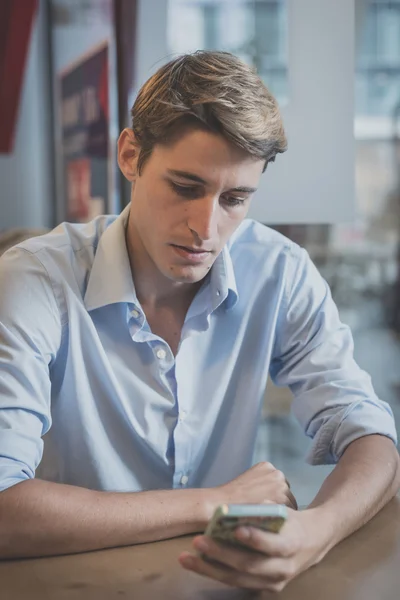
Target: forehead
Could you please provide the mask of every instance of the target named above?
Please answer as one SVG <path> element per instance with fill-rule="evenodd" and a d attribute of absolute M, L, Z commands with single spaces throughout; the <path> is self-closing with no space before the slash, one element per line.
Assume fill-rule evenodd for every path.
<path fill-rule="evenodd" d="M 233 185 L 253 185 L 257 183 L 264 167 L 264 161 L 250 155 L 242 149 L 231 143 L 222 136 L 211 132 L 199 129 L 189 129 L 168 145 L 156 145 L 153 150 L 153 161 L 160 170 L 177 170 L 189 172 L 194 174 L 210 183 L 230 179 Z"/>

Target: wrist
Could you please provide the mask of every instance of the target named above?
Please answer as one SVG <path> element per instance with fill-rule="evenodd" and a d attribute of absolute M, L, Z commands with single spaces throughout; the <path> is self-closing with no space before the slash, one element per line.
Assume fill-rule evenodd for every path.
<path fill-rule="evenodd" d="M 213 488 L 199 488 L 187 490 L 191 497 L 190 502 L 192 506 L 192 514 L 196 516 L 196 522 L 199 529 L 203 531 L 212 517 L 215 509 L 218 504 L 218 502 L 215 496 Z"/>
<path fill-rule="evenodd" d="M 337 534 L 337 529 L 334 525 L 334 520 L 329 512 L 323 507 L 320 506 L 316 507 L 311 507 L 299 513 L 303 517 L 306 532 L 313 547 L 313 552 L 316 558 L 315 564 L 321 561 L 325 556 L 340 540 Z"/>
<path fill-rule="evenodd" d="M 218 488 L 206 488 L 202 490 L 203 492 L 202 500 L 203 504 L 202 513 L 207 524 L 211 519 L 217 507 L 218 506 L 223 503 L 223 500 L 220 493 L 218 493 Z"/>

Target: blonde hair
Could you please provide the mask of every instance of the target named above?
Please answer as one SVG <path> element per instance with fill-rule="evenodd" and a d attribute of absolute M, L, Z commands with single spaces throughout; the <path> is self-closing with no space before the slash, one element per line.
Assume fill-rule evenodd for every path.
<path fill-rule="evenodd" d="M 156 144 L 168 144 L 187 127 L 194 126 L 218 133 L 253 156 L 265 160 L 265 167 L 269 162 L 274 161 L 277 154 L 286 151 L 287 143 L 277 102 L 254 70 L 230 53 L 218 51 L 198 51 L 192 54 L 186 54 L 175 59 L 160 68 L 142 87 L 131 110 L 132 128 L 139 146 L 138 171 L 140 172 Z"/>

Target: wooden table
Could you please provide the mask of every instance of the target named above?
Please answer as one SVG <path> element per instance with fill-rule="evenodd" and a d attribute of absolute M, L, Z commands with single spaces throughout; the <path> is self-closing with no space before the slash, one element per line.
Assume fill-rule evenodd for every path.
<path fill-rule="evenodd" d="M 134 547 L 116 549 L 71 556 L 0 562 L 0 600 L 121 600 L 125 599 L 138 600 L 235 600 L 253 598 L 288 600 L 398 600 L 400 596 L 400 498 L 396 498 L 367 525 L 338 546 L 318 565 L 296 579 L 278 596 L 266 592 L 258 594 L 228 587 L 183 570 L 177 562 L 178 553 L 191 547 L 191 538 L 187 537 Z"/>

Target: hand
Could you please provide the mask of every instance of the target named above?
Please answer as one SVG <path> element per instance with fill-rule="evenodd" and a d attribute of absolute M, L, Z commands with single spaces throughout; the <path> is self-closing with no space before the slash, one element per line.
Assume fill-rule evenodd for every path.
<path fill-rule="evenodd" d="M 271 503 L 284 504 L 291 508 L 297 509 L 297 503 L 293 495 L 290 490 L 289 484 L 283 473 L 275 468 L 271 463 L 266 462 L 262 462 L 255 465 L 233 480 L 224 485 L 213 488 L 216 504 L 226 503 L 229 504 L 262 504 Z"/>
<path fill-rule="evenodd" d="M 178 559 L 184 568 L 232 586 L 255 590 L 281 591 L 296 576 L 321 560 L 330 548 L 329 539 L 321 533 L 324 529 L 316 518 L 312 509 L 299 512 L 289 509 L 287 520 L 279 534 L 266 532 L 250 527 L 237 528 L 236 535 L 240 541 L 258 552 L 252 553 L 234 546 L 218 543 L 207 536 L 197 536 L 193 542 L 194 548 L 206 556 L 210 562 L 188 552 L 182 553 Z"/>

